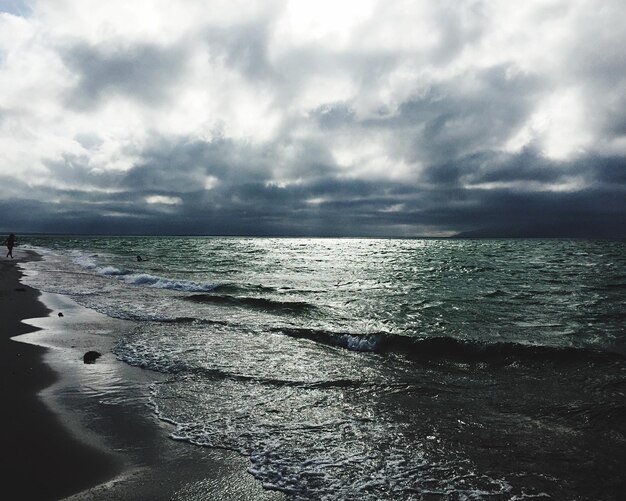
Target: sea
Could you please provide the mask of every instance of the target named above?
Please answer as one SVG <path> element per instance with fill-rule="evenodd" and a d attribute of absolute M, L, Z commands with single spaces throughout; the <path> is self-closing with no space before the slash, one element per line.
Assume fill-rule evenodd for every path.
<path fill-rule="evenodd" d="M 291 500 L 520 500 L 525 499 L 622 500 L 626 488 L 626 242 L 603 240 L 336 239 L 308 238 L 176 237 L 81 237 L 56 235 L 21 237 L 21 243 L 37 251 L 43 259 L 25 264 L 28 283 L 43 291 L 69 296 L 80 305 L 126 322 L 112 350 L 121 362 L 161 375 L 151 385 L 146 410 L 171 425 L 171 439 L 196 445 L 233 450 L 249 458 L 249 472 L 267 488 L 282 491 Z"/>

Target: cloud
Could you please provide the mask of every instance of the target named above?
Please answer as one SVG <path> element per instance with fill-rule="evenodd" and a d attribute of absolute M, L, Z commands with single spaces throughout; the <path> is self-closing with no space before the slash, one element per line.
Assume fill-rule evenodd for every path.
<path fill-rule="evenodd" d="M 111 46 L 107 44 L 102 46 L 75 45 L 62 52 L 62 57 L 67 67 L 73 74 L 77 82 L 69 91 L 65 101 L 67 107 L 87 108 L 91 109 L 106 100 L 119 95 L 143 102 L 149 106 L 158 106 L 173 98 L 170 92 L 183 71 L 186 54 L 176 46 L 166 47 L 144 44 L 129 46 Z"/>
<path fill-rule="evenodd" d="M 18 16 L 24 17 L 30 14 L 32 10 L 27 1 L 21 0 L 0 0 L 0 12 L 2 12 Z"/>
<path fill-rule="evenodd" d="M 178 205 L 182 203 L 182 199 L 180 197 L 176 197 L 164 195 L 151 195 L 146 197 L 145 196 L 145 201 L 149 204 L 173 205 Z"/>
<path fill-rule="evenodd" d="M 6 229 L 47 231 L 174 232 L 190 233 L 402 236 L 445 235 L 476 230 L 506 234 L 554 234 L 625 235 L 626 103 L 626 36 L 619 23 L 626 15 L 624 2 L 529 1 L 521 5 L 473 0 L 458 2 L 317 2 L 307 6 L 298 1 L 196 3 L 191 1 L 83 2 L 54 0 L 36 3 L 0 3 L 0 172 Z"/>

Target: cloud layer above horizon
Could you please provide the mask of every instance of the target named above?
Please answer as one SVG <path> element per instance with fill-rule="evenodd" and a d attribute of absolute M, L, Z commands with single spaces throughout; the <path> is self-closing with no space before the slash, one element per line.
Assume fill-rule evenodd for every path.
<path fill-rule="evenodd" d="M 369 236 L 447 235 L 481 229 L 493 234 L 559 236 L 626 236 L 626 4 L 621 0 L 531 0 L 520 3 L 493 0 L 353 1 L 302 1 L 88 0 L 0 0 L 0 205 L 4 230 L 53 232 Z"/>

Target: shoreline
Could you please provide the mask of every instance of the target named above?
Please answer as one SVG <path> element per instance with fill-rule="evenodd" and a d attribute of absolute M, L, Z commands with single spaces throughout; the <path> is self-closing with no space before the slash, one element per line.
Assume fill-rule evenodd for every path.
<path fill-rule="evenodd" d="M 12 396 L 6 408 L 19 411 L 4 414 L 3 443 L 15 458 L 2 473 L 4 493 L 13 493 L 21 499 L 119 499 L 150 499 L 281 500 L 286 498 L 281 492 L 265 490 L 248 472 L 249 460 L 232 451 L 199 447 L 170 439 L 171 426 L 159 420 L 147 403 L 149 385 L 162 376 L 119 362 L 110 351 L 121 329 L 128 328 L 128 321 L 115 320 L 78 305 L 69 297 L 42 292 L 22 284 L 19 279 L 24 275 L 16 263 L 38 258 L 37 253 L 20 250 L 14 260 L 0 259 L 0 312 L 7 330 L 1 341 L 1 371 L 11 375 L 2 377 L 4 394 Z M 82 354 L 90 349 L 98 350 L 104 355 L 93 365 L 83 365 Z M 63 318 L 57 317 L 57 311 L 63 311 Z"/>
<path fill-rule="evenodd" d="M 2 432 L 2 447 L 8 457 L 2 468 L 0 478 L 4 493 L 22 499 L 59 499 L 112 478 L 121 471 L 120 462 L 112 456 L 81 442 L 73 437 L 56 415 L 50 411 L 39 397 L 38 393 L 55 383 L 59 376 L 43 362 L 46 348 L 14 341 L 12 337 L 37 331 L 35 327 L 22 323 L 26 319 L 46 316 L 51 312 L 38 299 L 40 292 L 21 283 L 22 273 L 16 264 L 24 260 L 22 251 L 17 259 L 0 259 L 0 317 L 3 325 L 0 346 L 1 388 L 4 404 L 4 412 L 0 413 L 0 428 Z M 37 259 L 36 253 L 28 253 L 26 259 Z"/>

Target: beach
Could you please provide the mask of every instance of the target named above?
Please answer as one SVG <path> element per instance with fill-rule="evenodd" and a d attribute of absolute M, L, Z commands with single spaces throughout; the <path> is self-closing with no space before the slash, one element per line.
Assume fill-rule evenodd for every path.
<path fill-rule="evenodd" d="M 13 260 L 1 259 L 0 264 L 0 316 L 3 323 L 0 353 L 2 395 L 4 412 L 0 413 L 2 436 L 2 447 L 7 459 L 4 463 L 1 472 L 3 492 L 26 499 L 58 499 L 103 481 L 115 475 L 119 470 L 119 464 L 110 455 L 92 448 L 76 440 L 55 415 L 51 413 L 37 396 L 38 392 L 54 383 L 57 377 L 52 370 L 43 363 L 44 348 L 11 341 L 11 337 L 36 330 L 20 322 L 27 318 L 46 316 L 49 312 L 45 306 L 37 300 L 39 292 L 18 282 L 21 274 L 17 266 L 19 259 Z"/>
<path fill-rule="evenodd" d="M 0 316 L 3 326 L 0 341 L 0 370 L 4 411 L 1 415 L 2 443 L 5 459 L 0 475 L 2 498 L 32 500 L 65 499 L 281 499 L 283 494 L 265 490 L 247 472 L 248 460 L 231 451 L 196 447 L 169 439 L 167 425 L 155 417 L 143 398 L 149 382 L 144 370 L 127 367 L 105 350 L 114 341 L 111 332 L 117 325 L 61 296 L 43 294 L 48 306 L 41 302 L 42 293 L 21 283 L 18 263 L 39 258 L 33 251 L 16 250 L 14 260 L 0 259 Z M 97 347 L 103 354 L 102 359 L 92 365 L 82 364 L 84 346 Z M 63 317 L 57 316 L 61 307 Z M 124 398 L 116 400 L 123 391 Z"/>

